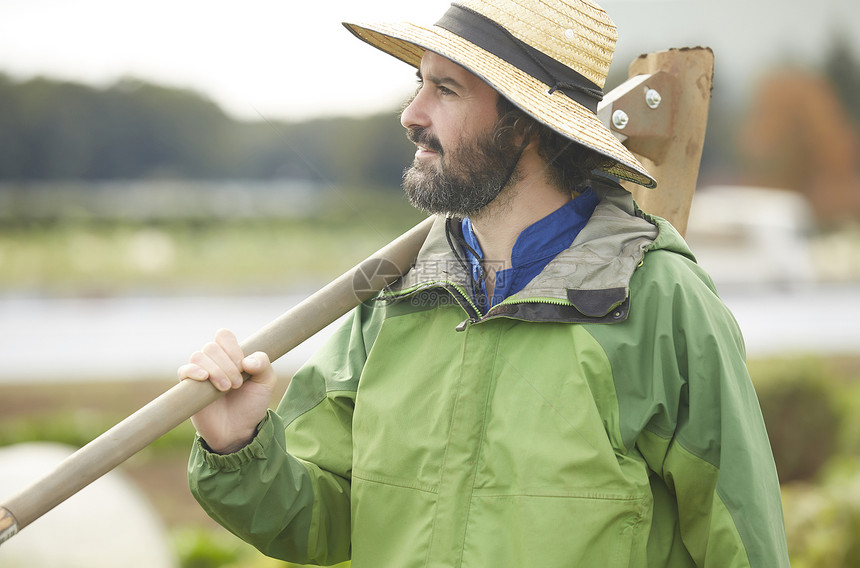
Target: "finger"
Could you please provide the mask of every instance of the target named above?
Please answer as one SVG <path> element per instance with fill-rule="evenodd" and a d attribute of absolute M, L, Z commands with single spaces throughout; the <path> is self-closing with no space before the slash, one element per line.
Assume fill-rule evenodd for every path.
<path fill-rule="evenodd" d="M 227 356 L 221 352 L 220 348 L 214 349 L 208 346 L 214 344 L 209 344 L 201 351 L 195 352 L 190 359 L 190 363 L 199 366 L 208 372 L 210 380 L 217 389 L 223 391 L 227 391 L 233 388 L 234 381 L 230 374 L 241 377 L 238 371 Z M 208 354 L 207 350 L 212 352 L 216 358 L 220 352 L 220 362 Z M 225 364 L 228 368 L 233 367 L 231 371 L 227 371 L 220 365 Z"/>
<path fill-rule="evenodd" d="M 219 342 L 212 342 L 203 347 L 203 352 L 211 358 L 225 373 L 231 380 L 236 387 L 240 386 L 243 380 L 241 376 L 241 366 L 242 356 L 236 357 L 232 355 Z M 228 345 L 227 349 L 231 348 Z"/>
<path fill-rule="evenodd" d="M 190 379 L 198 381 L 206 381 L 209 377 L 209 372 L 205 369 L 193 363 L 189 363 L 179 367 L 177 371 L 178 380 Z"/>
<path fill-rule="evenodd" d="M 237 368 L 241 368 L 242 364 L 242 360 L 245 356 L 235 335 L 231 330 L 221 328 L 215 333 L 215 343 L 221 347 Z"/>

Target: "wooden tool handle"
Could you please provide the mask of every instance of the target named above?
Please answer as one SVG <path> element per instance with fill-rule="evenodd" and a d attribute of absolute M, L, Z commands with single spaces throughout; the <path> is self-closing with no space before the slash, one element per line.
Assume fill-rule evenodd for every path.
<path fill-rule="evenodd" d="M 607 94 L 599 108 L 600 117 L 634 154 L 657 181 L 657 189 L 648 189 L 629 182 L 622 183 L 633 195 L 637 203 L 645 212 L 660 216 L 670 221 L 681 234 L 685 233 L 692 199 L 696 188 L 699 169 L 705 138 L 713 82 L 714 54 L 710 49 L 701 47 L 669 50 L 642 55 L 630 65 L 628 81 Z M 619 113 L 623 120 L 614 120 Z"/>
<path fill-rule="evenodd" d="M 44 477 L 12 497 L 0 506 L 0 544 L 41 516 L 126 460 L 224 394 L 216 389 L 209 381 L 184 380 L 70 456 Z M 245 354 L 263 350 L 274 361 L 397 279 L 412 266 L 433 222 L 432 216 L 421 223 L 242 342 L 241 346 Z"/>

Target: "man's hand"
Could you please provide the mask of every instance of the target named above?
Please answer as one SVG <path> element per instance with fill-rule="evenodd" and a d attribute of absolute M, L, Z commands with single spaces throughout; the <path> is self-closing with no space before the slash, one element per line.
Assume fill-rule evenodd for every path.
<path fill-rule="evenodd" d="M 237 451 L 252 441 L 256 433 L 256 428 L 266 415 L 275 383 L 277 379 L 266 354 L 260 351 L 245 357 L 235 336 L 231 331 L 222 329 L 216 333 L 215 340 L 190 356 L 189 363 L 178 368 L 179 380 L 190 379 L 200 381 L 210 380 L 215 388 L 228 393 L 190 418 L 197 431 L 212 451 L 221 454 L 231 453 Z M 252 377 L 244 382 L 242 375 L 243 370 Z"/>

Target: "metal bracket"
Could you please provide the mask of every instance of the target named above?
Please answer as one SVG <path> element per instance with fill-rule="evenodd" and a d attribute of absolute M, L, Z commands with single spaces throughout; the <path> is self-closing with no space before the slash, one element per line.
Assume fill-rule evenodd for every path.
<path fill-rule="evenodd" d="M 653 74 L 635 75 L 608 93 L 598 107 L 598 116 L 607 128 L 634 153 L 647 157 L 657 165 L 665 159 L 675 127 L 678 81 L 676 77 L 664 71 L 659 71 Z"/>

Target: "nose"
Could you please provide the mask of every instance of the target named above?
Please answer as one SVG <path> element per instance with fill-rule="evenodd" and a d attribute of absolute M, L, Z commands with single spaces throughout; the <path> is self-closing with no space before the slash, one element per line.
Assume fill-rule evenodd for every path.
<path fill-rule="evenodd" d="M 429 116 L 426 110 L 426 106 L 423 95 L 425 88 L 422 86 L 405 106 L 401 113 L 400 117 L 401 125 L 405 128 L 421 127 L 425 128 L 429 126 Z"/>

